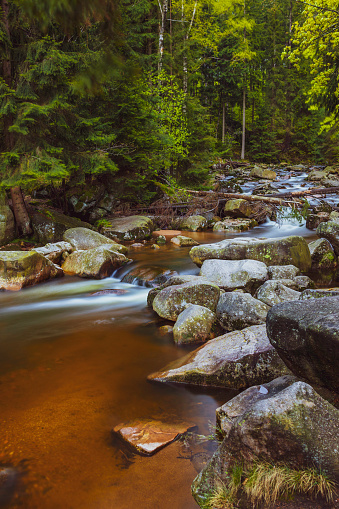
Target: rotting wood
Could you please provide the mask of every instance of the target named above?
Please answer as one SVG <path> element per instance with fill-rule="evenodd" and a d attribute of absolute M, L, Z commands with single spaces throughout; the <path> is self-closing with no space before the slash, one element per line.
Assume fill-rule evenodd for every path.
<path fill-rule="evenodd" d="M 25 203 L 22 192 L 20 187 L 12 187 L 11 190 L 12 205 L 16 222 L 18 227 L 20 231 L 23 235 L 29 235 L 33 232 L 30 225 L 30 220 Z"/>
<path fill-rule="evenodd" d="M 306 190 L 302 191 L 298 191 L 283 193 L 278 193 L 266 195 L 264 196 L 271 197 L 276 197 L 278 196 L 283 198 L 286 197 L 300 197 L 305 195 L 309 195 L 324 194 L 324 195 L 329 194 L 339 194 L 339 187 L 333 187 L 329 188 L 310 188 Z"/>

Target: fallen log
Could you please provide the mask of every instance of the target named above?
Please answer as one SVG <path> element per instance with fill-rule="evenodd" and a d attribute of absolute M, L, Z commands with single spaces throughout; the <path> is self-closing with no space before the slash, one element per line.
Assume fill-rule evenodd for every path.
<path fill-rule="evenodd" d="M 286 200 L 278 198 L 265 195 L 247 195 L 239 193 L 227 193 L 208 191 L 200 191 L 186 190 L 187 193 L 192 194 L 196 196 L 210 196 L 214 194 L 217 197 L 221 197 L 231 199 L 243 199 L 249 201 L 261 201 L 265 203 L 270 203 L 278 205 L 286 205 Z M 292 203 L 303 203 L 299 200 Z"/>
<path fill-rule="evenodd" d="M 269 197 L 276 197 L 278 196 L 283 198 L 288 197 L 296 197 L 307 196 L 317 194 L 324 194 L 322 195 L 331 194 L 339 194 L 339 187 L 333 187 L 329 188 L 310 188 L 306 190 L 302 191 L 298 191 L 283 193 L 278 193 L 266 195 L 264 196 Z"/>

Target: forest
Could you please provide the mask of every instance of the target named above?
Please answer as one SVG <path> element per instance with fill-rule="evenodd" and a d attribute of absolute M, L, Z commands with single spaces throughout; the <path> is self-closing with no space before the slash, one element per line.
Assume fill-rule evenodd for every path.
<path fill-rule="evenodd" d="M 338 4 L 333 0 L 314 0 L 310 3 L 292 0 L 113 0 L 51 0 L 2 0 L 0 34 L 1 53 L 0 110 L 1 149 L 0 164 L 1 187 L 6 190 L 18 185 L 28 193 L 36 189 L 85 184 L 94 180 L 112 182 L 123 200 L 138 203 L 149 203 L 164 186 L 204 189 L 209 168 L 223 160 L 242 159 L 267 163 L 295 163 L 330 164 L 338 158 L 338 53 L 339 27 Z"/>

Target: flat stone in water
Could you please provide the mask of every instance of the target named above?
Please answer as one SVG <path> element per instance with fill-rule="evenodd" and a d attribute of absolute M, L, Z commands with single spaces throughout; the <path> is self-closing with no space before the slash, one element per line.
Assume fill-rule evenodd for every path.
<path fill-rule="evenodd" d="M 147 455 L 153 455 L 161 449 L 175 440 L 181 435 L 189 431 L 193 431 L 196 427 L 194 424 L 182 422 L 174 423 L 170 423 L 154 420 L 135 420 L 128 423 L 122 423 L 114 427 L 113 432 L 115 433 L 135 449 L 139 453 Z"/>

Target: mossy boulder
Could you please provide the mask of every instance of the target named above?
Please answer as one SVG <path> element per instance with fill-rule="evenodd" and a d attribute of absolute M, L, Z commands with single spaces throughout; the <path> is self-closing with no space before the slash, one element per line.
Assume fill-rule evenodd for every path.
<path fill-rule="evenodd" d="M 277 175 L 276 176 L 276 172 L 273 171 L 268 169 L 257 166 L 256 166 L 251 170 L 250 175 L 250 177 L 271 180 L 275 180 Z"/>
<path fill-rule="evenodd" d="M 0 197 L 0 246 L 6 244 L 15 239 L 16 235 L 15 223 L 13 214 L 9 206 L 5 204 L 3 199 L 2 201 Z"/>
<path fill-rule="evenodd" d="M 327 239 L 321 238 L 314 241 L 309 244 L 309 249 L 311 254 L 312 266 L 312 270 L 323 269 L 329 269 L 333 268 L 337 266 L 337 257 L 334 251 L 330 242 Z"/>
<path fill-rule="evenodd" d="M 153 288 L 163 284 L 171 277 L 177 275 L 175 271 L 167 269 L 163 267 L 152 266 L 150 267 L 135 267 L 122 278 L 122 282 L 136 285 L 141 286 L 149 287 Z"/>
<path fill-rule="evenodd" d="M 63 256 L 67 256 L 69 254 L 73 251 L 73 247 L 70 243 L 63 241 L 51 244 L 47 244 L 42 247 L 35 248 L 35 251 L 41 254 L 54 263 L 59 264 Z"/>
<path fill-rule="evenodd" d="M 268 279 L 267 267 L 263 262 L 252 260 L 205 260 L 202 265 L 200 272 L 200 275 L 216 284 L 220 287 L 226 290 L 244 289 L 250 292 L 254 290 Z"/>
<path fill-rule="evenodd" d="M 286 364 L 294 374 L 314 384 L 326 387 L 328 389 L 339 393 L 339 379 L 338 375 L 339 355 L 339 297 L 332 296 L 315 299 L 294 301 L 275 305 L 267 314 L 267 331 L 270 341 Z"/>
<path fill-rule="evenodd" d="M 228 331 L 241 330 L 250 326 L 265 323 L 266 319 L 267 313 L 270 308 L 269 306 L 247 293 L 233 292 L 227 292 L 220 296 L 216 312 L 218 319 L 223 328 Z"/>
<path fill-rule="evenodd" d="M 193 231 L 193 232 L 202 230 L 207 228 L 208 226 L 208 222 L 206 218 L 200 215 L 194 215 L 184 218 L 179 218 L 174 220 L 173 223 L 173 227 L 180 230 Z"/>
<path fill-rule="evenodd" d="M 257 325 L 238 331 L 234 331 L 211 340 L 204 345 L 185 356 L 173 362 L 158 372 L 148 376 L 149 380 L 161 382 L 174 382 L 200 386 L 223 387 L 238 389 L 242 389 L 258 383 L 264 383 L 289 372 L 267 338 L 265 325 Z"/>
<path fill-rule="evenodd" d="M 110 219 L 109 218 L 110 226 L 104 228 L 103 233 L 110 238 L 117 241 L 140 241 L 150 238 L 155 227 L 153 221 L 149 217 L 136 215 L 132 216 L 122 217 Z"/>
<path fill-rule="evenodd" d="M 327 222 L 329 219 L 330 214 L 327 212 L 320 212 L 316 214 L 309 214 L 306 219 L 306 228 L 311 229 L 309 230 L 314 230 L 323 222 Z"/>
<path fill-rule="evenodd" d="M 327 221 L 329 222 L 324 222 L 319 225 L 316 230 L 317 234 L 320 238 L 324 238 L 328 240 L 332 246 L 336 255 L 339 256 L 339 222 L 333 221 Z"/>
<path fill-rule="evenodd" d="M 153 309 L 153 302 L 157 294 L 163 289 L 169 286 L 180 285 L 186 283 L 195 282 L 200 283 L 204 281 L 206 282 L 203 277 L 192 275 L 176 275 L 171 277 L 164 283 L 153 289 L 148 293 L 147 300 L 147 305 Z"/>
<path fill-rule="evenodd" d="M 220 290 L 218 286 L 210 282 L 204 281 L 202 278 L 202 281 L 195 281 L 167 287 L 161 290 L 155 297 L 153 301 L 153 310 L 161 317 L 169 320 L 176 321 L 179 315 L 185 308 L 189 304 L 196 304 L 207 308 L 214 312 L 216 309 L 220 294 Z"/>
<path fill-rule="evenodd" d="M 306 272 L 311 269 L 311 256 L 306 242 L 304 238 L 300 236 L 291 236 L 289 237 L 268 239 L 244 238 L 227 239 L 218 243 L 201 245 L 193 247 L 189 253 L 192 260 L 196 265 L 201 266 L 204 261 L 208 259 L 237 260 L 251 259 L 263 262 L 267 265 L 283 265 L 292 264 L 300 269 L 301 271 Z"/>
<path fill-rule="evenodd" d="M 171 238 L 170 242 L 174 244 L 175 245 L 182 247 L 188 247 L 195 246 L 199 245 L 199 242 L 189 237 L 178 235 L 178 236 Z M 158 240 L 160 238 L 159 236 Z"/>
<path fill-rule="evenodd" d="M 213 227 L 213 231 L 220 231 L 235 232 L 246 231 L 258 225 L 257 221 L 253 219 L 233 219 L 227 218 L 223 220 L 216 222 Z"/>
<path fill-rule="evenodd" d="M 62 266 L 63 270 L 68 274 L 88 278 L 102 279 L 111 276 L 115 270 L 126 264 L 129 260 L 126 256 L 114 250 L 114 246 L 109 244 L 82 251 L 75 251 L 67 257 Z"/>
<path fill-rule="evenodd" d="M 127 247 L 117 243 L 116 242 L 97 232 L 89 229 L 81 227 L 77 227 L 66 230 L 63 235 L 63 239 L 67 242 L 71 244 L 74 250 L 83 250 L 92 249 L 100 246 L 109 244 L 114 247 L 114 250 L 120 253 L 125 254 L 129 251 Z"/>
<path fill-rule="evenodd" d="M 256 294 L 256 298 L 271 307 L 275 305 L 283 302 L 288 301 L 298 300 L 300 296 L 300 292 L 286 286 L 279 281 L 275 280 L 269 280 L 264 283 L 258 290 Z"/>
<path fill-rule="evenodd" d="M 48 243 L 54 243 L 63 240 L 63 234 L 67 229 L 81 227 L 88 229 L 94 229 L 93 226 L 88 223 L 81 221 L 80 219 L 68 216 L 54 210 L 54 209 L 43 208 L 38 210 L 34 209 L 30 210 L 30 216 L 35 238 L 40 243 L 44 245 Z"/>
<path fill-rule="evenodd" d="M 216 314 L 207 308 L 199 305 L 189 305 L 185 310 L 180 313 L 176 322 L 173 328 L 173 335 L 175 343 L 180 344 L 188 344 L 205 342 L 217 336 L 219 331 Z"/>
<path fill-rule="evenodd" d="M 234 200 L 228 200 L 225 205 L 224 210 L 225 215 L 237 218 L 248 218 L 254 220 L 259 224 L 260 224 L 266 221 L 267 217 L 271 217 L 274 208 L 270 205 L 256 201 L 251 202 L 247 200 L 243 199 L 236 199 Z"/>
<path fill-rule="evenodd" d="M 0 251 L 0 290 L 20 290 L 21 288 L 34 285 L 46 280 L 63 275 L 63 271 L 53 263 L 41 254 L 34 251 L 25 252 L 19 251 Z"/>
<path fill-rule="evenodd" d="M 292 279 L 300 274 L 300 270 L 294 265 L 273 265 L 268 267 L 268 273 L 269 279 L 275 280 L 280 279 Z"/>

